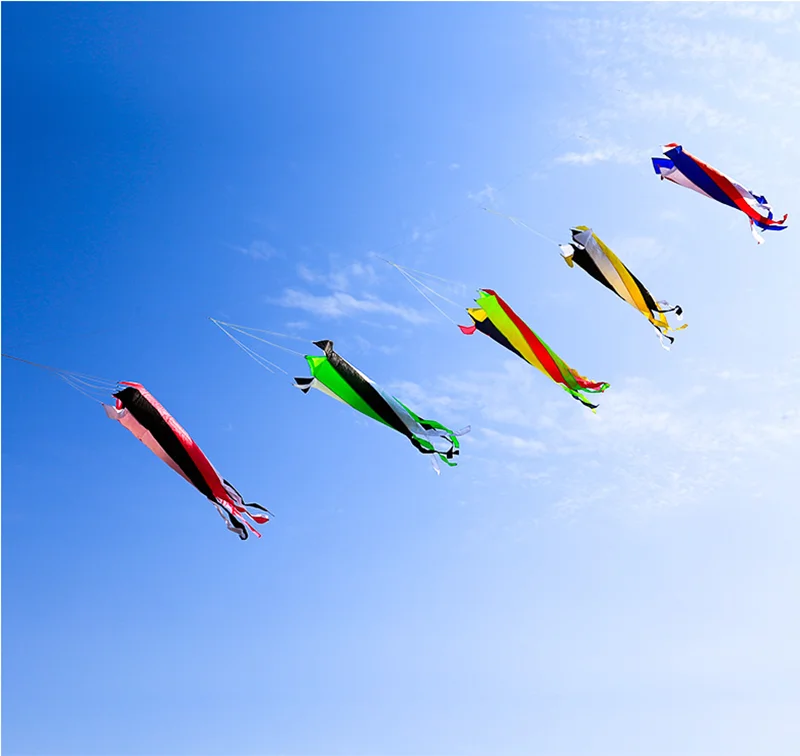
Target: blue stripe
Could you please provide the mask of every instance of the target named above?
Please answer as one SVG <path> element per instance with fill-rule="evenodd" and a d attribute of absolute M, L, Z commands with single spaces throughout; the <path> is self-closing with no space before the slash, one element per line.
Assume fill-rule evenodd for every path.
<path fill-rule="evenodd" d="M 676 147 L 664 153 L 670 157 L 680 172 L 690 181 L 707 194 L 721 203 L 739 210 L 736 205 L 698 164 L 684 153 L 681 147 Z"/>
<path fill-rule="evenodd" d="M 766 231 L 769 230 L 784 230 L 789 226 L 767 225 L 754 219 L 753 223 L 761 229 Z"/>
<path fill-rule="evenodd" d="M 669 170 L 675 167 L 673 162 L 665 158 L 659 158 L 655 157 L 651 158 L 653 165 L 655 171 L 657 175 L 661 175 L 662 171 L 658 169 L 662 168 Z"/>

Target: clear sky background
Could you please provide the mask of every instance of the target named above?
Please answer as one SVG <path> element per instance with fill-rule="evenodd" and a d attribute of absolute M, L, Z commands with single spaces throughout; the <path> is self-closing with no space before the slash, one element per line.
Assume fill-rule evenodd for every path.
<path fill-rule="evenodd" d="M 208 502 L 88 400 L 46 372 L 4 359 L 2 367 L 2 746 L 8 756 L 335 756 L 630 756 L 796 754 L 800 748 L 800 577 L 797 452 L 800 441 L 798 319 L 800 16 L 794 4 L 11 4 L 2 7 L 2 351 L 49 365 L 146 385 L 244 495 L 276 513 L 260 540 L 238 541 Z M 345 357 L 416 410 L 456 428 L 471 423 L 459 467 L 438 476 L 405 439 L 316 392 L 306 396 L 260 368 L 208 321 L 208 316 L 334 343 Z M 595 416 L 526 364 L 481 335 L 465 338 L 371 252 L 464 284 L 445 293 L 466 308 L 479 286 L 495 288 L 568 363 L 590 378 L 611 382 Z M 565 243 L 571 225 L 590 224 L 658 298 L 683 305 L 688 326 L 668 354 L 645 319 L 582 272 L 565 266 L 555 246 L 479 208 L 481 203 L 520 218 L 543 235 Z M 744 215 L 657 178 L 648 159 L 673 140 L 767 198 L 791 226 L 756 246 Z M 303 359 L 264 349 L 292 375 L 308 374 Z"/>

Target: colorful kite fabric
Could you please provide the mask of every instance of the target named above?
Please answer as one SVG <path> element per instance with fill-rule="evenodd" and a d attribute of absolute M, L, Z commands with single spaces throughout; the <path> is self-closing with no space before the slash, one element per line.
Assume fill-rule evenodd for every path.
<path fill-rule="evenodd" d="M 488 289 L 480 289 L 480 295 L 476 302 L 479 307 L 466 309 L 473 322 L 473 326 L 458 326 L 464 334 L 472 335 L 477 329 L 520 357 L 559 384 L 574 398 L 594 411 L 598 405 L 591 404 L 581 393 L 601 393 L 610 387 L 608 383 L 594 382 L 580 375 L 570 367 L 547 346 L 495 291 Z"/>
<path fill-rule="evenodd" d="M 122 382 L 118 385 L 127 387 L 113 395 L 116 399 L 116 407 L 103 404 L 108 417 L 119 422 L 164 462 L 195 487 L 213 503 L 229 529 L 234 532 L 243 540 L 248 539 L 248 529 L 260 538 L 260 534 L 241 516 L 247 515 L 255 522 L 261 524 L 268 522 L 267 509 L 255 503 L 245 503 L 238 491 L 227 481 L 222 479 L 192 438 L 143 386 L 137 383 Z M 251 513 L 248 508 L 256 509 L 266 514 Z"/>
<path fill-rule="evenodd" d="M 738 209 L 747 215 L 750 220 L 751 230 L 756 241 L 761 244 L 764 240 L 756 230 L 756 226 L 763 230 L 782 230 L 786 228 L 785 222 L 788 215 L 779 220 L 774 219 L 772 210 L 765 197 L 756 195 L 728 177 L 687 152 L 678 143 L 671 143 L 663 147 L 666 158 L 652 158 L 654 170 L 660 177 L 690 189 L 731 207 Z"/>
<path fill-rule="evenodd" d="M 656 329 L 660 336 L 672 343 L 675 339 L 667 334 L 671 331 L 678 331 L 687 328 L 686 324 L 676 328 L 671 328 L 664 313 L 675 312 L 678 320 L 682 320 L 682 308 L 678 306 L 671 306 L 665 301 L 655 301 L 651 294 L 608 247 L 607 247 L 588 226 L 578 226 L 571 229 L 573 241 L 569 244 L 559 246 L 566 261 L 570 268 L 576 264 L 594 278 L 642 313 Z"/>
<path fill-rule="evenodd" d="M 424 454 L 435 455 L 431 458 L 438 474 L 437 456 L 449 466 L 457 466 L 453 458 L 460 454 L 458 437 L 470 431 L 469 426 L 456 433 L 437 422 L 421 418 L 396 398 L 388 394 L 333 350 L 332 340 L 312 342 L 324 352 L 324 356 L 305 356 L 313 376 L 295 378 L 295 386 L 307 394 L 311 388 L 315 388 L 406 436 L 417 450 Z"/>

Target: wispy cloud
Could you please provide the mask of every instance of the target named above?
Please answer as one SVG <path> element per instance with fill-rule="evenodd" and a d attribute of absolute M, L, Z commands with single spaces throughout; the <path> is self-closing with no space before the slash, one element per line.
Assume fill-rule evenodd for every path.
<path fill-rule="evenodd" d="M 461 167 L 459 163 L 453 162 L 448 167 L 449 170 L 452 171 L 458 170 Z"/>
<path fill-rule="evenodd" d="M 669 251 L 661 241 L 651 236 L 619 236 L 606 240 L 612 250 L 627 264 L 641 271 L 647 269 L 649 263 L 658 259 L 665 259 L 669 257 Z"/>
<path fill-rule="evenodd" d="M 415 243 L 421 240 L 426 244 L 430 244 L 434 238 L 434 234 L 431 230 L 426 231 L 419 227 L 415 226 L 412 231 L 411 238 L 411 242 Z"/>
<path fill-rule="evenodd" d="M 395 354 L 399 351 L 399 347 L 394 347 L 381 344 L 375 344 L 367 339 L 360 335 L 355 335 L 354 340 L 358 348 L 363 352 L 378 352 L 385 355 L 391 355 Z"/>
<path fill-rule="evenodd" d="M 263 261 L 268 260 L 274 257 L 278 254 L 276 249 L 265 240 L 255 240 L 245 247 L 234 245 L 227 245 L 232 249 L 255 260 L 259 260 Z"/>
<path fill-rule="evenodd" d="M 794 17 L 795 13 L 794 3 L 782 2 L 778 3 L 766 2 L 753 3 L 743 2 L 719 2 L 717 3 L 706 3 L 701 6 L 688 3 L 684 6 L 673 7 L 673 11 L 676 17 L 697 20 L 713 16 L 725 16 L 765 24 L 783 24 Z"/>
<path fill-rule="evenodd" d="M 311 293 L 294 289 L 286 289 L 281 298 L 269 301 L 274 304 L 289 308 L 294 308 L 306 311 L 317 316 L 340 318 L 366 313 L 387 314 L 395 316 L 413 324 L 421 324 L 429 322 L 428 318 L 415 309 L 393 304 L 371 295 L 365 295 L 360 299 L 346 292 L 337 291 L 329 295 L 315 295 Z"/>
<path fill-rule="evenodd" d="M 644 154 L 641 149 L 634 149 L 611 144 L 582 152 L 569 152 L 556 158 L 556 162 L 577 165 L 590 165 L 601 162 L 611 162 L 625 164 L 640 164 Z"/>
<path fill-rule="evenodd" d="M 348 291 L 356 281 L 360 285 L 367 285 L 374 284 L 378 278 L 373 266 L 356 261 L 352 263 L 333 269 L 326 273 L 322 273 L 315 271 L 303 264 L 299 265 L 297 271 L 300 278 L 309 283 L 320 284 L 334 291 Z"/>
<path fill-rule="evenodd" d="M 467 194 L 468 199 L 472 200 L 478 203 L 485 203 L 494 206 L 497 198 L 497 189 L 487 183 L 483 189 L 475 193 L 471 192 Z"/>
<path fill-rule="evenodd" d="M 697 375 L 697 382 L 686 390 L 665 392 L 643 377 L 619 382 L 599 398 L 600 407 L 596 416 L 583 408 L 520 360 L 504 362 L 502 371 L 472 371 L 457 379 L 445 375 L 424 387 L 407 381 L 392 388 L 431 416 L 473 426 L 472 443 L 463 463 L 472 457 L 506 476 L 519 475 L 519 483 L 542 478 L 553 463 L 561 471 L 565 460 L 573 460 L 569 476 L 557 475 L 546 491 L 554 507 L 570 510 L 604 502 L 634 508 L 686 505 L 697 502 L 741 475 L 755 496 L 758 476 L 742 474 L 744 469 L 785 459 L 785 449 L 800 441 L 800 412 L 786 409 L 783 397 L 800 386 L 796 359 L 763 376 L 730 369 Z M 519 460 L 509 467 L 509 457 Z"/>
<path fill-rule="evenodd" d="M 288 330 L 303 330 L 308 328 L 310 324 L 306 321 L 290 321 L 285 324 L 285 328 Z"/>

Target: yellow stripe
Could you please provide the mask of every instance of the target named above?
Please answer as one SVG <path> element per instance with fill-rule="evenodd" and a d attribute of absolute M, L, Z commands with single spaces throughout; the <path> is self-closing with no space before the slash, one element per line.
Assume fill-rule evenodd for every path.
<path fill-rule="evenodd" d="M 486 313 L 494 324 L 512 345 L 523 357 L 530 364 L 552 379 L 550 375 L 535 355 L 519 331 L 502 309 L 494 297 L 482 294 L 479 301 L 486 311 Z M 501 328 L 498 321 L 508 324 L 508 328 Z"/>
<path fill-rule="evenodd" d="M 652 313 L 645 301 L 639 288 L 624 265 L 619 259 L 593 231 L 591 236 L 607 257 L 622 280 L 630 296 L 633 300 L 632 304 L 653 324 L 660 328 L 670 329 L 667 319 L 663 313 Z M 582 230 L 588 230 L 588 227 L 576 227 Z"/>

